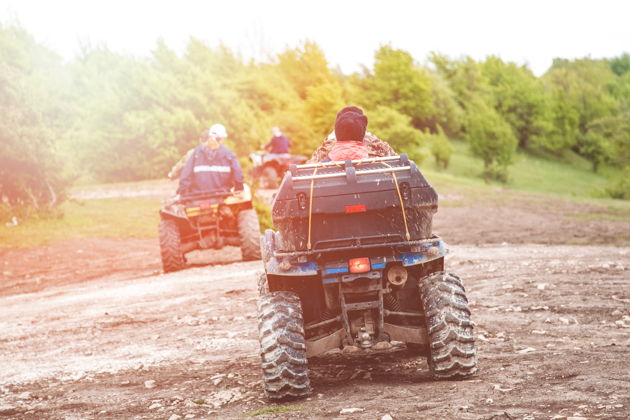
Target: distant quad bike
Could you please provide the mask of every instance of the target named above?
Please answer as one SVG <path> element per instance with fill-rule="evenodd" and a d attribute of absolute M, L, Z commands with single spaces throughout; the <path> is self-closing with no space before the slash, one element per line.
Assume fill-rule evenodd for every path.
<path fill-rule="evenodd" d="M 285 154 L 273 154 L 262 152 L 250 153 L 249 157 L 253 165 L 251 172 L 252 178 L 256 180 L 261 188 L 268 189 L 274 189 L 278 187 L 283 176 L 290 164 L 301 164 L 307 161 L 306 156 Z"/>
<path fill-rule="evenodd" d="M 477 371 L 473 326 L 463 283 L 458 276 L 444 271 L 446 245 L 442 239 L 432 234 L 432 216 L 437 210 L 437 194 L 412 161 L 402 155 L 363 161 L 333 162 L 292 166 L 285 176 L 272 205 L 273 221 L 280 231 L 267 230 L 261 238 L 261 248 L 265 271 L 259 278 L 259 329 L 264 387 L 267 398 L 274 400 L 301 397 L 309 395 L 308 358 L 346 345 L 368 350 L 378 343 L 394 341 L 405 342 L 409 351 L 427 357 L 429 370 L 434 379 L 458 379 L 470 377 Z"/>
<path fill-rule="evenodd" d="M 185 267 L 185 254 L 198 249 L 219 249 L 227 245 L 240 246 L 243 260 L 253 260 L 260 259 L 259 239 L 260 235 L 258 217 L 252 205 L 251 191 L 246 184 L 245 189 L 241 197 L 236 197 L 233 192 L 212 191 L 183 196 L 175 200 L 166 200 L 160 211 L 159 237 L 162 263 L 164 272 L 178 271 Z"/>

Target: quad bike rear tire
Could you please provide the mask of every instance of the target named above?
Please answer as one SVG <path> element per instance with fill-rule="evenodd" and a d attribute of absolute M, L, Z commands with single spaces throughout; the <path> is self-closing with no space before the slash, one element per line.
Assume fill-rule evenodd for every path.
<path fill-rule="evenodd" d="M 180 232 L 176 221 L 171 219 L 161 219 L 159 226 L 159 238 L 162 264 L 164 273 L 178 271 L 185 267 L 185 259 L 181 249 L 181 241 Z"/>
<path fill-rule="evenodd" d="M 258 217 L 254 209 L 247 209 L 241 211 L 238 215 L 238 227 L 242 259 L 245 261 L 261 259 L 260 240 L 260 230 Z"/>
<path fill-rule="evenodd" d="M 281 400 L 298 398 L 307 396 L 310 392 L 310 383 L 308 375 L 308 364 L 306 356 L 306 345 L 304 336 L 303 319 L 302 311 L 299 297 L 295 293 L 282 291 L 268 293 L 259 297 L 258 309 L 259 317 L 259 336 L 261 348 L 261 365 L 263 373 L 264 389 L 267 398 L 271 400 Z"/>
<path fill-rule="evenodd" d="M 463 284 L 460 278 L 453 274 L 442 272 L 437 272 L 421 280 L 420 289 L 422 304 L 425 313 L 429 343 L 428 366 L 434 379 L 461 379 L 468 378 L 477 372 L 476 353 L 471 315 Z"/>
<path fill-rule="evenodd" d="M 260 181 L 261 187 L 265 189 L 275 189 L 279 187 L 278 173 L 274 167 L 270 166 L 267 166 L 263 168 Z"/>

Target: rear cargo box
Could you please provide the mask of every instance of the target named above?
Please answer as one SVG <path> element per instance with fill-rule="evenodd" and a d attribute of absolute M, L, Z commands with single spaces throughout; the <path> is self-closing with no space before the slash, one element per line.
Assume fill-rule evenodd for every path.
<path fill-rule="evenodd" d="M 418 169 L 405 155 L 360 164 L 348 162 L 326 166 L 310 165 L 292 166 L 285 176 L 272 205 L 272 219 L 280 234 L 279 251 L 298 251 L 317 250 L 403 242 L 430 238 L 432 233 L 432 216 L 437 210 L 437 194 Z M 308 246 L 309 228 L 309 209 L 312 205 L 310 236 L 310 246 Z M 405 208 L 407 228 L 401 207 L 401 198 Z M 398 184 L 397 189 L 394 173 Z"/>

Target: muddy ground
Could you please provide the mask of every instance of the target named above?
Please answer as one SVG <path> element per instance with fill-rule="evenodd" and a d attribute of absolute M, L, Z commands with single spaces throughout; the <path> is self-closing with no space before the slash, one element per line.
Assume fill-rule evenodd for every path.
<path fill-rule="evenodd" d="M 255 418 L 296 418 L 409 419 L 428 418 L 495 419 L 630 418 L 630 249 L 630 216 L 598 217 L 599 208 L 566 201 L 553 202 L 541 196 L 512 193 L 488 200 L 462 200 L 456 195 L 442 197 L 451 204 L 439 210 L 433 229 L 451 244 L 446 267 L 464 279 L 474 318 L 480 369 L 475 378 L 461 382 L 431 381 L 425 359 L 411 356 L 401 343 L 383 352 L 351 353 L 337 352 L 310 360 L 313 395 L 307 399 L 278 404 L 265 402 L 261 389 L 256 324 L 256 273 L 263 268 L 260 262 L 241 263 L 238 249 L 193 254 L 188 270 L 161 275 L 157 240 L 81 239 L 30 249 L 0 249 L 0 417 L 36 419 L 131 419 L 242 418 L 272 409 L 284 412 L 260 414 Z"/>

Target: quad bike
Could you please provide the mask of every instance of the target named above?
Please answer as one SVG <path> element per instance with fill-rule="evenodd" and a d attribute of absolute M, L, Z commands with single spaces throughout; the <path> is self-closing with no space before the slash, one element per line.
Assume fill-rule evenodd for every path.
<path fill-rule="evenodd" d="M 405 342 L 409 351 L 427 358 L 430 372 L 434 379 L 457 379 L 472 376 L 477 370 L 473 326 L 463 283 L 458 276 L 444 271 L 445 241 L 432 233 L 432 218 L 437 209 L 437 194 L 412 161 L 402 155 L 361 161 L 331 162 L 290 167 L 273 202 L 272 217 L 278 232 L 267 230 L 261 238 L 261 252 L 266 272 L 259 277 L 259 330 L 264 388 L 267 398 L 274 400 L 301 397 L 309 395 L 308 359 L 332 349 L 353 346 L 359 349 L 369 349 L 381 342 Z"/>
<path fill-rule="evenodd" d="M 277 188 L 283 175 L 291 164 L 301 164 L 306 162 L 307 158 L 300 155 L 280 154 L 272 154 L 263 152 L 250 153 L 249 157 L 253 165 L 251 171 L 251 175 L 253 179 L 257 180 L 261 188 L 269 189 L 273 189 Z"/>
<path fill-rule="evenodd" d="M 259 234 L 259 224 L 257 215 L 252 206 L 252 199 L 249 187 L 245 185 L 244 191 L 239 195 L 232 192 L 218 191 L 202 192 L 166 200 L 160 210 L 159 237 L 162 263 L 164 272 L 170 272 L 183 269 L 186 263 L 185 254 L 198 249 L 219 249 L 227 245 L 240 246 L 243 260 L 251 260 L 260 259 Z"/>

